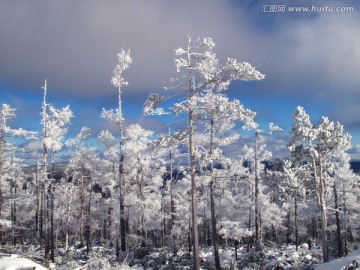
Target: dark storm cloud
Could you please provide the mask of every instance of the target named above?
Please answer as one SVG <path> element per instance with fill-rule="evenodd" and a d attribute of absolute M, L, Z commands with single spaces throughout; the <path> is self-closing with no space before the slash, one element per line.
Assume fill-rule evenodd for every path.
<path fill-rule="evenodd" d="M 228 56 L 237 58 L 241 61 L 247 61 L 266 74 L 266 79 L 255 88 L 251 95 L 255 98 L 270 95 L 280 97 L 284 95 L 297 97 L 301 100 L 306 100 L 311 94 L 313 102 L 332 104 L 332 111 L 343 111 L 347 122 L 356 124 L 358 114 L 354 115 L 353 104 L 359 101 L 359 92 L 360 78 L 357 73 L 360 69 L 360 18 L 358 8 L 353 12 L 338 14 L 319 13 L 314 15 L 300 14 L 261 14 L 261 7 L 266 2 L 256 1 L 245 1 L 241 4 L 231 1 L 204 0 L 192 1 L 171 1 L 159 0 L 147 1 L 135 0 L 109 1 L 81 0 L 76 1 L 12 0 L 3 0 L 0 4 L 0 80 L 24 91 L 41 88 L 44 78 L 48 79 L 49 87 L 63 97 L 69 97 L 78 100 L 101 98 L 110 100 L 116 90 L 109 82 L 116 59 L 116 53 L 122 48 L 131 49 L 134 62 L 124 75 L 130 84 L 124 92 L 129 101 L 142 104 L 150 91 L 161 91 L 164 86 L 169 86 L 170 78 L 177 75 L 173 63 L 174 51 L 177 47 L 186 45 L 186 36 L 189 32 L 193 37 L 202 36 L 212 36 L 217 45 L 216 50 L 220 59 L 225 60 Z M 299 1 L 293 0 L 292 4 L 323 5 L 326 1 Z M 340 4 L 344 5 L 344 1 L 331 1 L 332 5 Z M 349 5 L 360 5 L 353 1 L 349 1 Z"/>
<path fill-rule="evenodd" d="M 115 65 L 117 51 L 121 48 L 131 48 L 134 62 L 130 70 L 126 72 L 126 77 L 130 83 L 129 89 L 140 91 L 151 88 L 155 89 L 162 88 L 176 72 L 173 66 L 174 49 L 185 43 L 187 34 L 200 35 L 217 35 L 219 39 L 230 25 L 227 21 L 228 7 L 220 2 L 216 1 L 175 2 L 165 1 L 57 1 L 53 2 L 43 1 L 1 1 L 1 22 L 0 35 L 2 41 L 0 56 L 1 65 L 0 69 L 1 79 L 15 82 L 20 86 L 34 88 L 42 84 L 43 80 L 47 78 L 52 88 L 70 95 L 87 96 L 93 97 L 106 94 L 111 91 L 110 78 L 112 70 Z M 206 16 L 201 17 L 199 11 Z"/>

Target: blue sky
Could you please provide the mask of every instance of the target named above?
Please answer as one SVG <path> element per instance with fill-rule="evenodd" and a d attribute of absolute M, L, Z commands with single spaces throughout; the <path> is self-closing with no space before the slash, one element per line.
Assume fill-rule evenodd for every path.
<path fill-rule="evenodd" d="M 257 120 L 264 130 L 271 121 L 283 128 L 284 132 L 273 136 L 268 143 L 275 155 L 284 155 L 293 113 L 296 106 L 301 105 L 316 123 L 323 114 L 332 120 L 341 122 L 353 137 L 351 154 L 354 159 L 360 159 L 360 12 L 360 2 L 356 0 L 264 0 L 260 1 L 210 0 L 186 0 L 182 1 L 152 0 L 88 1 L 1 0 L 0 7 L 0 101 L 17 108 L 17 117 L 12 121 L 11 125 L 40 131 L 40 110 L 44 80 L 48 80 L 49 102 L 56 106 L 70 105 L 75 114 L 69 134 L 74 135 L 84 126 L 91 127 L 95 135 L 104 128 L 116 130 L 99 117 L 102 108 L 114 108 L 116 104 L 116 89 L 110 83 L 111 74 L 116 62 L 116 53 L 122 48 L 131 50 L 133 63 L 124 75 L 130 84 L 124 90 L 124 112 L 127 123 L 139 123 L 146 128 L 162 132 L 166 131 L 170 121 L 173 130 L 185 125 L 181 120 L 173 117 L 146 117 L 142 115 L 142 105 L 150 92 L 158 92 L 165 95 L 164 87 L 170 85 L 170 78 L 178 76 L 174 65 L 174 49 L 186 45 L 187 34 L 197 37 L 211 36 L 216 44 L 215 50 L 221 62 L 230 57 L 249 62 L 267 76 L 264 81 L 247 83 L 243 82 L 232 84 L 228 92 L 229 97 L 240 99 L 245 106 L 257 112 Z M 288 12 L 262 12 L 265 5 L 281 6 L 354 7 L 353 12 Z"/>

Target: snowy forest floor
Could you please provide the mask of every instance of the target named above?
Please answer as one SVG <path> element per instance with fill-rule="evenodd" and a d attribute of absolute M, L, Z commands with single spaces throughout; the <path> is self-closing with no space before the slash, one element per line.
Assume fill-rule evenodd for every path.
<path fill-rule="evenodd" d="M 191 265 L 192 261 L 188 251 L 183 250 L 179 250 L 177 256 L 173 256 L 172 252 L 167 249 L 139 249 L 134 252 L 121 253 L 120 260 L 117 260 L 114 250 L 100 246 L 94 246 L 88 255 L 85 248 L 79 249 L 72 248 L 66 254 L 63 250 L 58 249 L 56 255 L 55 262 L 47 266 L 39 251 L 34 251 L 33 247 L 20 248 L 8 247 L 3 246 L 0 250 L 0 270 L 46 269 L 41 266 L 46 266 L 50 269 L 79 270 L 91 269 L 98 270 L 112 270 L 119 269 L 123 270 L 162 269 L 191 269 Z M 360 269 L 360 249 L 351 253 L 346 257 L 335 260 L 326 264 L 321 264 L 322 260 L 321 249 L 318 247 L 313 247 L 309 249 L 307 244 L 302 244 L 296 252 L 294 245 L 281 245 L 283 246 L 267 245 L 262 252 L 246 252 L 245 248 L 238 248 L 238 260 L 235 261 L 235 248 L 220 249 L 221 263 L 223 269 L 243 269 L 247 270 L 254 269 L 268 270 L 292 269 L 303 270 L 307 269 L 330 270 L 337 269 L 341 270 Z M 214 260 L 211 247 L 201 249 L 201 269 L 214 269 Z"/>

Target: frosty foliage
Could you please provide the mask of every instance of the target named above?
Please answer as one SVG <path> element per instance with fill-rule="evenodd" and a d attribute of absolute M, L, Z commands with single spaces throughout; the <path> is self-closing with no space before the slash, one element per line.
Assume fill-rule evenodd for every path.
<path fill-rule="evenodd" d="M 16 109 L 10 107 L 10 105 L 6 104 L 2 104 L 2 106 L 0 112 L 0 139 L 4 139 L 3 137 L 7 134 L 18 137 L 22 137 L 26 139 L 36 139 L 37 132 L 27 131 L 21 128 L 15 129 L 11 128 L 7 125 L 7 121 L 10 119 L 15 117 L 16 115 L 15 113 Z"/>
<path fill-rule="evenodd" d="M 69 106 L 63 107 L 65 108 L 58 109 L 51 105 L 48 106 L 49 112 L 46 117 L 46 137 L 44 138 L 44 142 L 46 146 L 54 151 L 59 151 L 62 146 L 62 141 L 65 137 L 67 130 L 66 125 L 69 125 L 70 120 L 73 116 L 73 113 L 69 107 Z"/>
<path fill-rule="evenodd" d="M 90 137 L 91 133 L 91 129 L 86 127 L 83 127 L 80 131 L 75 138 L 67 140 L 66 142 L 66 146 L 72 148 L 72 147 L 79 146 L 81 142 L 89 137 Z"/>
<path fill-rule="evenodd" d="M 11 228 L 12 226 L 12 222 L 10 220 L 4 219 L 0 219 L 0 226 L 6 228 Z"/>
<path fill-rule="evenodd" d="M 15 117 L 15 109 L 3 103 L 0 112 L 0 232 L 0 240 L 7 241 L 7 246 L 28 246 L 27 242 L 40 244 L 46 226 L 53 226 L 58 266 L 95 269 L 191 269 L 189 246 L 193 245 L 192 250 L 194 255 L 194 228 L 198 229 L 198 238 L 202 251 L 201 269 L 214 269 L 215 248 L 208 248 L 220 234 L 221 240 L 218 244 L 221 260 L 221 268 L 227 269 L 233 266 L 242 269 L 259 268 L 300 269 L 304 265 L 310 269 L 312 263 L 320 261 L 319 249 L 310 250 L 304 242 L 315 243 L 322 241 L 321 235 L 329 236 L 329 250 L 334 253 L 339 240 L 343 245 L 343 254 L 359 241 L 359 219 L 360 178 L 351 170 L 349 150 L 351 137 L 341 124 L 324 117 L 316 125 L 302 107 L 296 107 L 289 146 L 290 157 L 274 159 L 264 142 L 266 136 L 283 129 L 270 122 L 268 131 L 262 132 L 255 121 L 256 112 L 246 108 L 238 99 L 230 100 L 224 92 L 234 80 L 263 80 L 264 76 L 248 63 L 229 58 L 223 65 L 214 54 L 215 42 L 209 37 L 194 40 L 188 37 L 188 47 L 175 49 L 175 66 L 181 77 L 172 81 L 183 81 L 175 87 L 185 90 L 180 99 L 167 112 L 159 106 L 169 99 L 152 92 L 144 104 L 144 115 L 189 114 L 188 129 L 160 134 L 136 124 L 125 125 L 121 107 L 121 86 L 127 85 L 122 76 L 132 62 L 130 51 L 120 51 L 111 81 L 119 90 L 119 108 L 101 111 L 101 118 L 119 126 L 119 139 L 106 129 L 97 134 L 97 147 L 91 147 L 91 130 L 84 126 L 76 136 L 65 141 L 71 158 L 55 170 L 62 177 L 51 182 L 51 200 L 45 196 L 44 181 L 46 177 L 41 176 L 41 164 L 25 168 L 23 161 L 16 156 L 23 150 L 61 151 L 73 113 L 69 107 L 57 108 L 43 102 L 44 140 L 45 146 L 38 140 L 22 146 L 12 142 L 11 136 L 35 137 L 35 133 L 8 127 L 9 119 Z M 233 150 L 245 153 L 239 158 L 228 158 L 224 147 L 240 140 L 240 128 L 255 131 L 255 138 L 243 147 L 235 146 Z M 126 252 L 120 251 L 120 232 L 126 232 Z M 238 260 L 234 263 L 233 246 L 240 251 Z M 258 241 L 264 245 L 259 253 L 253 250 Z M 294 247 L 282 245 L 293 242 Z M 121 260 L 126 256 L 130 257 L 128 261 Z M 61 255 L 63 245 L 66 251 Z M 120 224 L 126 225 L 122 231 Z M 84 247 L 77 250 L 74 246 Z M 191 220 L 196 216 L 198 221 Z"/>
<path fill-rule="evenodd" d="M 105 157 L 113 164 L 114 164 L 117 162 L 118 158 L 117 149 L 115 148 L 116 144 L 116 140 L 112 133 L 111 132 L 107 130 L 102 130 L 98 135 L 98 141 L 105 146 L 105 149 L 103 151 Z"/>
<path fill-rule="evenodd" d="M 119 87 L 128 85 L 128 81 L 127 83 L 122 76 L 123 71 L 127 70 L 132 62 L 132 59 L 130 55 L 130 50 L 126 51 L 124 49 L 120 49 L 122 50 L 117 54 L 117 64 L 114 69 L 112 79 L 111 77 L 111 82 L 115 87 Z"/>
<path fill-rule="evenodd" d="M 303 107 L 298 106 L 293 116 L 294 120 L 291 132 L 293 135 L 289 147 L 290 152 L 295 152 L 301 146 L 310 156 L 317 157 L 321 154 L 324 154 L 331 151 L 336 151 L 336 149 L 341 149 L 345 150 L 349 149 L 351 137 L 350 134 L 344 132 L 343 126 L 339 123 L 335 123 L 331 121 L 326 117 L 322 117 L 320 124 L 317 126 L 312 124 L 309 117 Z"/>
<path fill-rule="evenodd" d="M 158 105 L 162 103 L 165 99 L 166 98 L 158 95 L 160 94 L 155 93 L 151 93 L 145 102 L 143 107 L 144 115 L 160 115 L 167 114 L 169 113 L 165 112 L 163 108 L 158 107 Z"/>
<path fill-rule="evenodd" d="M 276 131 L 283 131 L 283 129 L 275 125 L 273 125 L 275 124 L 271 122 L 270 124 L 269 122 L 269 133 L 271 136 L 273 132 Z"/>
<path fill-rule="evenodd" d="M 119 109 L 112 110 L 114 109 L 107 110 L 103 108 L 100 116 L 104 119 L 110 122 L 110 123 L 117 124 L 124 122 L 124 118 L 122 114 Z M 119 120 L 120 119 L 122 120 Z"/>
<path fill-rule="evenodd" d="M 216 92 L 227 90 L 231 82 L 235 80 L 251 81 L 252 80 L 262 80 L 265 76 L 248 63 L 244 62 L 239 63 L 236 59 L 228 58 L 225 64 L 221 65 L 214 52 L 215 44 L 210 37 L 194 40 L 188 35 L 188 47 L 185 49 L 181 47 L 175 50 L 175 55 L 180 57 L 175 59 L 175 65 L 177 72 L 184 72 L 182 79 L 186 78 L 191 83 L 185 91 L 189 91 L 189 100 L 182 101 L 177 103 L 171 108 L 171 112 L 175 114 L 186 112 L 190 109 L 195 109 L 197 104 L 192 97 L 203 92 L 218 91 Z M 158 105 L 164 100 L 156 94 L 151 94 L 145 103 L 144 110 L 145 114 L 152 115 L 156 115 L 167 114 L 163 108 L 158 108 Z"/>
<path fill-rule="evenodd" d="M 189 41 L 187 49 L 178 48 L 175 52 L 177 56 L 186 54 L 188 58 L 176 58 L 175 63 L 176 69 L 179 73 L 185 67 L 195 78 L 194 84 L 192 88 L 193 93 L 204 90 L 209 87 L 216 89 L 219 91 L 226 90 L 233 80 L 243 80 L 247 81 L 254 80 L 263 80 L 265 76 L 258 71 L 248 63 L 244 62 L 239 64 L 236 59 L 228 58 L 228 59 L 225 65 L 220 65 L 215 53 L 213 51 L 215 44 L 209 36 L 202 39 L 192 40 L 190 36 L 188 36 Z"/>
<path fill-rule="evenodd" d="M 197 105 L 193 106 L 196 108 L 195 117 L 199 120 L 215 120 L 214 127 L 216 132 L 220 132 L 231 129 L 234 125 L 234 122 L 237 121 L 243 123 L 242 129 L 253 129 L 257 127 L 257 125 L 254 121 L 254 117 L 256 116 L 256 113 L 248 109 L 245 109 L 243 105 L 236 99 L 230 102 L 227 96 L 221 93 L 215 93 L 208 90 L 203 93 L 193 98 L 193 103 Z M 179 108 L 178 110 L 180 111 L 183 109 Z M 174 107 L 177 108 L 178 104 Z M 174 111 L 178 111 L 175 108 Z"/>
<path fill-rule="evenodd" d="M 0 113 L 1 120 L 0 123 L 0 129 L 1 135 L 10 131 L 10 129 L 7 125 L 7 120 L 11 119 L 11 118 L 15 117 L 15 109 L 11 108 L 8 104 L 2 104 L 2 107 Z"/>

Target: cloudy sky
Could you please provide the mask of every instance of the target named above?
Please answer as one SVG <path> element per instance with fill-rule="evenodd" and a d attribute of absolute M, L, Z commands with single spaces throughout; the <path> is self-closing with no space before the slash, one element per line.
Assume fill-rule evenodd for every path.
<path fill-rule="evenodd" d="M 14 126 L 39 130 L 43 80 L 48 79 L 49 102 L 57 106 L 70 105 L 75 114 L 69 134 L 75 134 L 84 126 L 90 127 L 96 133 L 105 128 L 112 128 L 99 117 L 102 108 L 112 108 L 116 106 L 117 90 L 110 83 L 111 74 L 116 62 L 116 53 L 122 48 L 131 50 L 133 63 L 124 75 L 130 84 L 124 90 L 124 112 L 127 123 L 140 123 L 146 128 L 162 132 L 168 129 L 169 119 L 142 116 L 142 105 L 150 92 L 164 93 L 164 86 L 169 86 L 171 78 L 177 76 L 174 64 L 174 49 L 187 44 L 186 36 L 198 37 L 211 36 L 216 44 L 215 50 L 221 62 L 230 57 L 249 62 L 267 76 L 263 82 L 233 83 L 228 92 L 229 97 L 240 99 L 245 106 L 257 112 L 257 120 L 264 130 L 270 121 L 282 127 L 284 132 L 270 138 L 272 150 L 280 156 L 289 136 L 288 132 L 292 121 L 291 116 L 296 106 L 302 105 L 315 123 L 323 115 L 342 123 L 353 138 L 353 158 L 360 159 L 360 2 L 356 0 L 252 0 L 184 0 L 180 1 L 158 0 L 61 0 L 56 1 L 36 0 L 0 0 L 0 101 L 17 108 L 17 117 L 10 123 Z M 288 9 L 294 6 L 314 7 L 316 12 L 292 12 Z M 353 12 L 325 12 L 326 8 L 338 8 L 353 7 Z M 174 130 L 182 124 L 175 118 L 171 119 Z M 270 12 L 272 7 L 279 9 L 285 7 L 284 12 Z"/>

